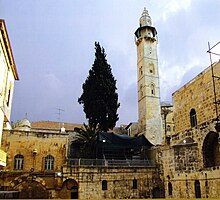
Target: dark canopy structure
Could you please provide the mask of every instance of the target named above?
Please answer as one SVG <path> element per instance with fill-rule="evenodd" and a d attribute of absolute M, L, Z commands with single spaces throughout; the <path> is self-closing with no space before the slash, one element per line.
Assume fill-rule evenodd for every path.
<path fill-rule="evenodd" d="M 97 138 L 97 156 L 98 158 L 111 159 L 132 159 L 136 158 L 141 159 L 145 159 L 146 154 L 145 153 L 146 150 L 150 149 L 153 145 L 146 139 L 144 135 L 143 135 L 136 137 L 131 137 L 127 135 L 123 134 L 124 135 L 115 134 L 111 132 L 99 132 Z"/>

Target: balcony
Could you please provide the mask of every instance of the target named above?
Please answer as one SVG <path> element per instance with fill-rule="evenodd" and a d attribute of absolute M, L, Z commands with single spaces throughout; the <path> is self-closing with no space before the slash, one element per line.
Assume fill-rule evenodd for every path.
<path fill-rule="evenodd" d="M 6 166 L 6 161 L 7 155 L 5 151 L 4 153 L 4 151 L 0 149 L 0 166 Z"/>

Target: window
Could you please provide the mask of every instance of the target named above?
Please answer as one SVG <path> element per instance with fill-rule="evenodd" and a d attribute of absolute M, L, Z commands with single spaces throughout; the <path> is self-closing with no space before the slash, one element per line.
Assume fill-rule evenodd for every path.
<path fill-rule="evenodd" d="M 14 159 L 14 169 L 17 170 L 23 170 L 24 160 L 24 156 L 19 154 L 15 156 Z"/>
<path fill-rule="evenodd" d="M 104 180 L 102 182 L 102 190 L 107 190 L 107 182 L 108 181 Z"/>
<path fill-rule="evenodd" d="M 195 192 L 195 197 L 197 198 L 201 198 L 201 191 L 200 184 L 199 180 L 195 180 L 194 184 Z"/>
<path fill-rule="evenodd" d="M 196 113 L 195 109 L 191 109 L 190 114 L 190 118 L 191 128 L 198 126 L 197 125 L 197 120 Z"/>
<path fill-rule="evenodd" d="M 7 106 L 9 106 L 10 98 L 10 91 L 9 89 L 8 93 Z"/>
<path fill-rule="evenodd" d="M 142 65 L 139 70 L 140 75 L 143 75 L 143 70 Z"/>
<path fill-rule="evenodd" d="M 171 131 L 171 128 L 169 124 L 167 127 L 167 131 Z"/>
<path fill-rule="evenodd" d="M 171 197 L 172 193 L 172 183 L 170 182 L 168 182 L 168 193 Z"/>
<path fill-rule="evenodd" d="M 137 180 L 135 179 L 133 179 L 133 189 L 137 189 Z"/>
<path fill-rule="evenodd" d="M 49 155 L 45 157 L 45 170 L 53 170 L 54 168 L 54 157 L 50 155 Z"/>
<path fill-rule="evenodd" d="M 151 94 L 154 95 L 155 95 L 155 88 L 154 84 L 151 84 Z"/>
<path fill-rule="evenodd" d="M 143 87 L 141 83 L 140 88 L 140 97 L 143 97 Z"/>
<path fill-rule="evenodd" d="M 149 70 L 151 74 L 155 74 L 154 64 L 152 63 L 150 63 L 149 66 Z"/>

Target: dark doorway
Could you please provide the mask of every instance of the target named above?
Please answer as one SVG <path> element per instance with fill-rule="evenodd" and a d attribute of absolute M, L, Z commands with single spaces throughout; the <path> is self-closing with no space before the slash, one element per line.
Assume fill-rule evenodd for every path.
<path fill-rule="evenodd" d="M 159 187 L 155 187 L 157 188 L 153 188 L 152 194 L 153 198 L 161 198 L 161 194 L 160 196 L 161 192 Z"/>
<path fill-rule="evenodd" d="M 78 192 L 71 192 L 71 199 L 78 199 Z"/>
<path fill-rule="evenodd" d="M 78 183 L 73 179 L 68 179 L 63 182 L 62 190 L 60 192 L 60 197 L 58 198 L 67 199 L 78 199 Z"/>
<path fill-rule="evenodd" d="M 195 184 L 194 182 L 195 186 L 195 197 L 197 198 L 201 198 L 201 193 L 200 184 L 199 180 L 195 180 Z"/>
<path fill-rule="evenodd" d="M 172 196 L 172 183 L 170 182 L 168 182 L 168 192 L 169 196 Z"/>
<path fill-rule="evenodd" d="M 211 167 L 215 166 L 219 164 L 219 159 L 218 161 L 219 154 L 218 147 L 219 149 L 218 140 L 218 136 L 219 134 L 215 132 L 209 132 L 206 137 L 204 141 L 202 151 L 203 149 L 203 155 L 204 167 Z"/>

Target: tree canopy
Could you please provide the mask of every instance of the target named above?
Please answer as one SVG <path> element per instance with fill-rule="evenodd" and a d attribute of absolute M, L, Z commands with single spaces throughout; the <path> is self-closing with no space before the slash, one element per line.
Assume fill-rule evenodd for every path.
<path fill-rule="evenodd" d="M 87 124 L 82 124 L 85 126 L 81 128 L 76 128 L 75 131 L 77 133 L 76 138 L 76 142 L 78 142 L 79 143 L 81 148 L 79 153 L 80 158 L 95 158 L 96 154 L 95 155 L 96 145 L 97 135 L 98 129 L 90 124 L 86 125 Z"/>
<path fill-rule="evenodd" d="M 83 109 L 85 113 L 89 123 L 95 127 L 99 126 L 97 127 L 102 131 L 107 131 L 115 126 L 119 118 L 117 113 L 117 109 L 118 109 L 120 105 L 118 102 L 118 95 L 116 91 L 117 90 L 116 85 L 116 81 L 112 75 L 111 66 L 107 63 L 106 56 L 104 48 L 100 46 L 99 42 L 95 42 L 95 58 L 94 63 L 91 69 L 90 68 L 89 74 L 82 87 L 83 91 L 82 96 L 78 99 L 78 103 L 83 104 Z"/>

